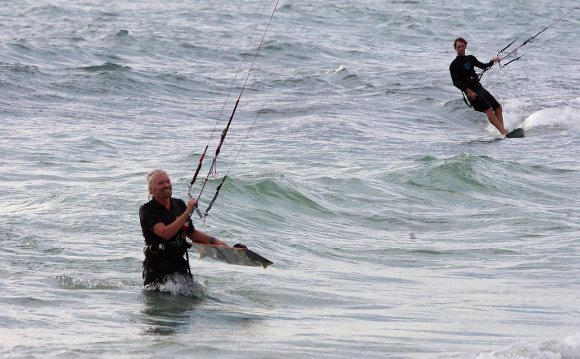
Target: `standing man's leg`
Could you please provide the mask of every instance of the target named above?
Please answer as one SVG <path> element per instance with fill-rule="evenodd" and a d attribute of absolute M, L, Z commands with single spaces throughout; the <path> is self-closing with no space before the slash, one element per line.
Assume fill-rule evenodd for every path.
<path fill-rule="evenodd" d="M 506 135 L 508 132 L 504 125 L 502 109 L 501 105 L 499 103 L 486 89 L 482 88 L 478 95 L 483 97 L 480 100 L 488 106 L 490 106 L 485 112 L 486 115 L 491 124 L 498 129 L 501 134 Z"/>
<path fill-rule="evenodd" d="M 486 115 L 489 121 L 492 125 L 498 129 L 501 134 L 505 135 L 509 132 L 504 128 L 503 123 L 503 119 L 501 111 L 501 106 L 496 109 L 496 113 L 497 112 L 499 108 L 499 113 L 500 117 L 496 116 L 496 114 L 490 106 L 485 112 Z"/>
<path fill-rule="evenodd" d="M 504 125 L 502 109 L 501 104 L 500 106 L 496 108 L 494 112 L 495 114 L 502 126 Z"/>

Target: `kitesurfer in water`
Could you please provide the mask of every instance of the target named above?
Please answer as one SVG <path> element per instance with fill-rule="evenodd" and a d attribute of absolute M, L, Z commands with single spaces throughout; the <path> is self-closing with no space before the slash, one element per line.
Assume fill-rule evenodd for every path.
<path fill-rule="evenodd" d="M 150 201 L 142 205 L 139 210 L 140 222 L 145 242 L 145 259 L 143 263 L 143 275 L 144 285 L 164 283 L 169 275 L 176 273 L 191 276 L 189 264 L 187 257 L 187 249 L 191 247 L 186 241 L 186 237 L 196 242 L 218 245 L 225 245 L 225 243 L 194 228 L 190 215 L 195 210 L 196 200 L 191 198 L 187 204 L 182 200 L 172 197 L 172 185 L 168 175 L 165 171 L 157 169 L 150 172 L 147 177 Z"/>
<path fill-rule="evenodd" d="M 457 56 L 450 65 L 449 69 L 453 83 L 457 87 L 466 95 L 471 107 L 477 111 L 485 113 L 490 123 L 504 136 L 508 134 L 508 130 L 504 127 L 503 120 L 502 107 L 498 102 L 481 84 L 474 68 L 477 67 L 484 70 L 494 65 L 494 63 L 501 61 L 499 57 L 495 57 L 487 63 L 482 63 L 473 55 L 465 55 L 467 42 L 464 38 L 460 37 L 454 40 L 454 46 Z"/>

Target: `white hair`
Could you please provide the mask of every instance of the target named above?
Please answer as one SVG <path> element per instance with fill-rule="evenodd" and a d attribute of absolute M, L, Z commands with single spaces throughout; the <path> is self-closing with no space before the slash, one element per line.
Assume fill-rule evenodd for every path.
<path fill-rule="evenodd" d="M 151 197 L 154 184 L 154 180 L 157 176 L 162 174 L 167 175 L 167 172 L 161 169 L 155 169 L 151 171 L 150 171 L 147 176 L 148 187 L 149 197 L 150 195 Z"/>

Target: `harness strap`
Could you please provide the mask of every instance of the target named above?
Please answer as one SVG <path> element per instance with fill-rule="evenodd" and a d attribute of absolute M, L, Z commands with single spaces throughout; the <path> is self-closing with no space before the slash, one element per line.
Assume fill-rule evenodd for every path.
<path fill-rule="evenodd" d="M 471 105 L 466 97 L 466 96 L 465 92 L 461 91 L 463 99 L 463 100 L 468 107 L 472 108 L 473 106 Z"/>
<path fill-rule="evenodd" d="M 191 271 L 189 259 L 188 251 L 186 248 L 185 252 L 187 264 L 187 270 L 189 275 L 192 276 L 192 272 Z"/>

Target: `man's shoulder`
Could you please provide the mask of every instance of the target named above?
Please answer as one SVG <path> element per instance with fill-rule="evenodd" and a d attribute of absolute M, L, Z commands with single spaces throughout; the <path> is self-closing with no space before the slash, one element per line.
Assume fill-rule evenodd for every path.
<path fill-rule="evenodd" d="M 450 65 L 450 69 L 452 69 L 456 67 L 460 67 L 463 68 L 463 64 L 468 63 L 472 64 L 472 66 L 474 62 L 478 62 L 477 58 L 473 55 L 466 55 L 464 56 L 458 56 L 452 61 Z"/>
<path fill-rule="evenodd" d="M 179 198 L 171 197 L 172 201 L 180 202 L 181 203 L 185 204 L 185 201 Z"/>
<path fill-rule="evenodd" d="M 450 70 L 457 66 L 462 62 L 462 58 L 465 58 L 463 57 L 458 56 L 450 63 L 450 67 L 449 65 Z"/>
<path fill-rule="evenodd" d="M 464 63 L 469 63 L 473 65 L 475 63 L 479 62 L 475 56 L 473 55 L 465 55 L 467 56 L 463 56 L 462 61 Z"/>
<path fill-rule="evenodd" d="M 159 204 L 154 200 L 156 199 L 151 199 L 151 200 L 141 205 L 139 211 L 142 212 L 147 211 L 147 212 L 155 210 L 159 207 Z"/>
<path fill-rule="evenodd" d="M 172 197 L 171 199 L 172 203 L 172 206 L 176 206 L 174 207 L 183 210 L 187 207 L 186 202 L 181 199 Z"/>

